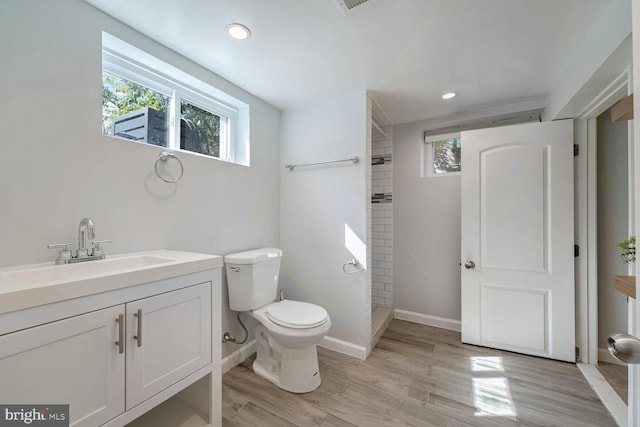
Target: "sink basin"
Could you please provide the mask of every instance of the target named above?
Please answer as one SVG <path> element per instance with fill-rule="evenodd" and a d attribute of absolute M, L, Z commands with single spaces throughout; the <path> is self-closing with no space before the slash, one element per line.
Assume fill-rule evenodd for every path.
<path fill-rule="evenodd" d="M 206 271 L 223 267 L 222 257 L 213 255 L 162 249 L 109 256 L 104 260 L 91 261 L 62 265 L 56 265 L 52 262 L 11 267 L 0 269 L 0 315 L 15 311 L 67 300 L 118 290 L 137 285 L 157 283 L 162 287 L 165 280 L 191 274 L 204 273 L 198 280 L 206 281 L 212 280 Z M 2 324 L 0 324 L 0 334 L 2 334 Z"/>
<path fill-rule="evenodd" d="M 114 258 L 108 258 L 104 260 L 83 262 L 79 263 L 62 265 L 51 265 L 36 267 L 32 267 L 0 273 L 1 275 L 10 280 L 25 285 L 51 284 L 61 282 L 66 282 L 83 278 L 101 276 L 134 269 L 138 269 L 176 262 L 172 259 L 146 255 L 137 255 Z"/>

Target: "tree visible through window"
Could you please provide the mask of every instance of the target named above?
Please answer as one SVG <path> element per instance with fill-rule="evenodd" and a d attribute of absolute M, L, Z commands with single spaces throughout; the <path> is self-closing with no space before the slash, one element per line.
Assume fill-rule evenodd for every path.
<path fill-rule="evenodd" d="M 215 157 L 220 157 L 220 117 L 185 101 L 181 101 L 181 123 L 180 148 L 190 151 L 208 155 Z"/>
<path fill-rule="evenodd" d="M 441 174 L 461 171 L 461 154 L 460 137 L 453 137 L 447 139 L 432 141 L 433 153 L 433 170 L 434 174 Z"/>
<path fill-rule="evenodd" d="M 142 112 L 144 108 L 153 109 L 153 118 L 155 130 L 155 145 L 167 146 L 167 132 L 168 114 L 170 107 L 171 98 L 167 96 L 140 85 L 107 72 L 103 71 L 102 107 L 103 121 L 103 133 L 143 142 L 150 142 L 146 136 L 146 130 L 141 126 L 142 121 L 134 117 L 136 112 Z M 114 122 L 123 124 L 121 126 L 114 126 Z"/>

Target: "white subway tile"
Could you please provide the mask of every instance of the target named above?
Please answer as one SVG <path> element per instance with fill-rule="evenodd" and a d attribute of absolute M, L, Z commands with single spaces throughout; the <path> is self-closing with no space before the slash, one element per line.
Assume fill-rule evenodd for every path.
<path fill-rule="evenodd" d="M 392 292 L 386 291 L 380 290 L 382 291 L 378 291 L 378 296 L 384 297 L 385 298 L 389 298 L 389 299 L 393 297 L 393 296 Z"/>

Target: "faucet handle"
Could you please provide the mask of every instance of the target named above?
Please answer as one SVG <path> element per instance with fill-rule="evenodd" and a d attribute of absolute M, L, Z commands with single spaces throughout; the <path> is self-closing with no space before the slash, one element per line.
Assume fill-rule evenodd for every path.
<path fill-rule="evenodd" d="M 71 243 L 59 243 L 55 244 L 49 244 L 46 246 L 50 249 L 58 248 L 62 248 L 58 255 L 58 258 L 55 260 L 56 264 L 67 264 L 72 255 L 70 249 Z"/>
<path fill-rule="evenodd" d="M 113 241 L 111 240 L 93 240 L 92 244 L 93 242 L 92 256 L 100 256 L 104 257 L 104 254 L 103 249 L 101 245 L 103 244 L 110 243 Z"/>

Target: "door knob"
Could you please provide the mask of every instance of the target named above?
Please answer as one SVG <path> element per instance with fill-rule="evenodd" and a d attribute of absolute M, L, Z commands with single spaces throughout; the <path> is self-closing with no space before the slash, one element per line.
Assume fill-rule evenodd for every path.
<path fill-rule="evenodd" d="M 618 333 L 609 336 L 607 340 L 609 352 L 620 361 L 630 364 L 640 364 L 640 340 L 632 335 Z"/>
<path fill-rule="evenodd" d="M 474 269 L 475 267 L 475 263 L 472 261 L 467 261 L 464 263 L 464 267 L 469 270 L 470 269 Z"/>

